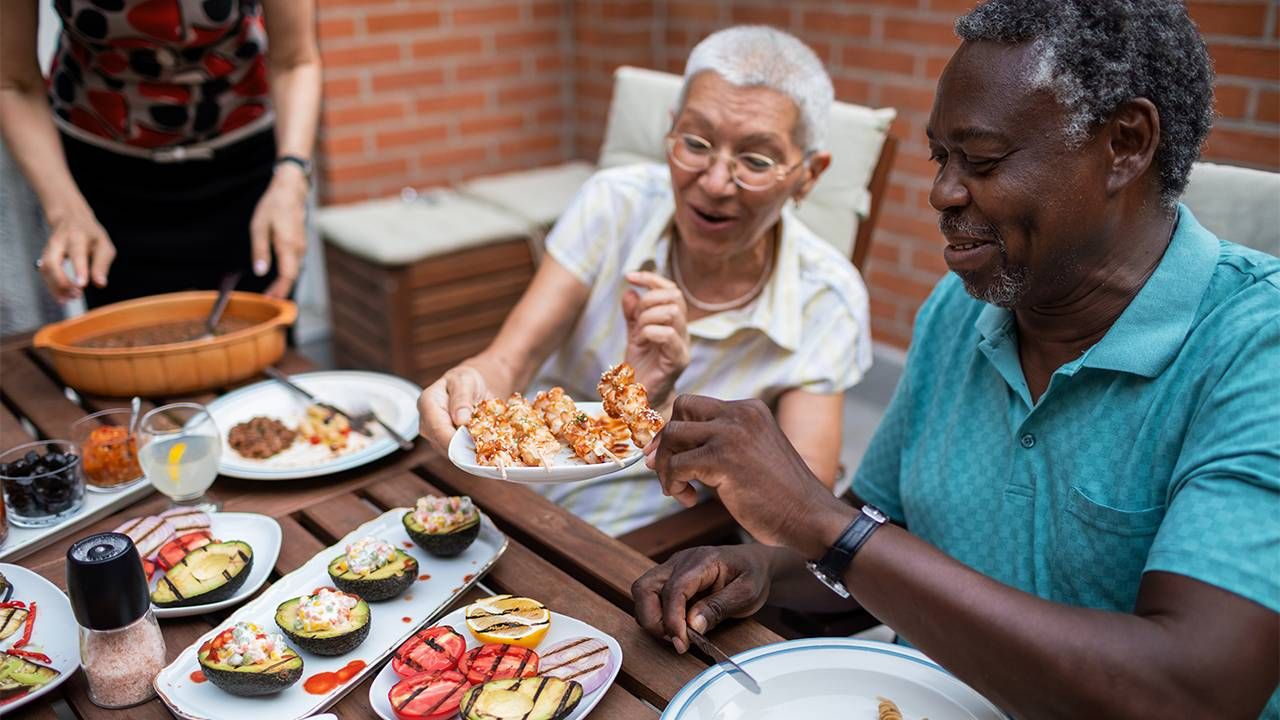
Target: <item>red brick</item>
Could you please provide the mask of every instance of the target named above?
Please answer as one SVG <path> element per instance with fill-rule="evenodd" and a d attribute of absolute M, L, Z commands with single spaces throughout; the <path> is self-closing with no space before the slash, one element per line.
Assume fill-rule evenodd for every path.
<path fill-rule="evenodd" d="M 396 3 L 400 0 L 318 0 L 317 5 L 321 9 L 319 14 L 323 15 L 327 14 L 326 9 L 330 9 L 349 8 L 355 6 L 363 7 L 379 5 L 391 5 Z"/>
<path fill-rule="evenodd" d="M 406 90 L 412 91 L 421 88 L 441 85 L 444 81 L 444 71 L 437 68 L 426 68 L 393 72 L 376 73 L 372 78 L 372 88 L 375 93 L 388 92 L 396 92 Z"/>
<path fill-rule="evenodd" d="M 927 213 L 914 209 L 896 209 L 892 207 L 886 207 L 881 213 L 878 219 L 877 229 L 924 240 L 930 243 L 937 242 L 941 236 L 937 226 L 937 213 Z"/>
<path fill-rule="evenodd" d="M 1267 4 L 1263 2 L 1245 3 L 1222 3 L 1192 2 L 1187 5 L 1190 14 L 1203 35 L 1226 35 L 1250 37 L 1262 37 L 1266 31 Z"/>
<path fill-rule="evenodd" d="M 559 55 L 542 55 L 536 58 L 534 66 L 536 72 L 540 74 L 553 73 L 557 73 L 563 70 L 565 63 L 564 59 Z"/>
<path fill-rule="evenodd" d="M 542 82 L 538 83 L 523 84 L 500 90 L 497 97 L 499 105 L 517 105 L 527 103 L 535 103 L 560 99 L 562 85 L 558 82 Z"/>
<path fill-rule="evenodd" d="M 853 78 L 835 77 L 833 83 L 836 98 L 842 101 L 858 104 L 868 104 L 870 95 L 870 84 L 865 80 Z"/>
<path fill-rule="evenodd" d="M 894 270 L 877 267 L 871 267 L 867 277 L 872 297 L 879 291 L 891 293 L 899 298 L 913 300 L 923 301 L 932 290 L 934 283 L 922 281 L 915 278 L 907 277 Z"/>
<path fill-rule="evenodd" d="M 790 9 L 784 4 L 777 6 L 744 6 L 733 4 L 730 8 L 730 16 L 734 24 L 760 24 L 783 28 L 789 26 L 791 14 Z"/>
<path fill-rule="evenodd" d="M 320 138 L 320 149 L 322 154 L 327 157 L 333 157 L 343 155 L 360 154 L 364 152 L 365 145 L 363 136 L 359 134 L 345 135 L 334 135 L 326 134 Z"/>
<path fill-rule="evenodd" d="M 942 251 L 943 246 L 940 242 L 935 250 L 911 250 L 909 265 L 914 269 L 925 272 L 934 277 L 938 278 L 945 274 L 949 269 L 945 262 Z"/>
<path fill-rule="evenodd" d="M 412 43 L 411 48 L 412 56 L 416 59 L 428 59 L 442 57 L 450 57 L 482 52 L 485 46 L 483 36 L 465 36 L 451 35 L 441 38 L 416 41 Z"/>
<path fill-rule="evenodd" d="M 415 109 L 419 115 L 428 115 L 436 113 L 452 114 L 462 110 L 479 109 L 485 107 L 487 100 L 486 94 L 481 92 L 467 92 L 465 93 L 454 93 L 416 99 Z"/>
<path fill-rule="evenodd" d="M 513 3 L 494 4 L 487 6 L 476 6 L 480 3 L 469 3 L 464 7 L 456 8 L 453 12 L 453 20 L 456 25 L 486 25 L 496 23 L 513 22 L 519 20 L 520 16 L 519 4 Z"/>
<path fill-rule="evenodd" d="M 609 0 L 600 4 L 601 13 L 605 20 L 634 20 L 651 18 L 655 11 L 653 0 Z"/>
<path fill-rule="evenodd" d="M 844 67 L 854 67 L 884 72 L 903 74 L 909 75 L 913 73 L 915 64 L 915 56 L 909 53 L 883 48 L 873 48 L 853 46 L 847 46 L 840 57 Z"/>
<path fill-rule="evenodd" d="M 849 14 L 826 11 L 811 10 L 806 12 L 803 17 L 803 27 L 806 32 L 819 33 L 829 33 L 846 37 L 869 37 L 871 28 L 871 20 L 869 15 L 861 14 Z"/>
<path fill-rule="evenodd" d="M 932 10 L 952 13 L 958 16 L 967 12 L 975 7 L 978 0 L 927 0 L 926 5 Z"/>
<path fill-rule="evenodd" d="M 1259 94 L 1256 108 L 1255 119 L 1262 122 L 1275 123 L 1280 123 L 1280 92 L 1273 90 L 1261 90 Z"/>
<path fill-rule="evenodd" d="M 901 253 L 896 243 L 886 242 L 874 242 L 873 240 L 868 251 L 869 257 L 875 259 L 877 262 L 889 267 L 895 267 L 900 263 Z"/>
<path fill-rule="evenodd" d="M 682 23 L 690 21 L 699 21 L 710 22 L 719 20 L 719 9 L 715 3 L 707 2 L 685 1 L 668 4 L 666 15 L 670 21 L 681 21 Z"/>
<path fill-rule="evenodd" d="M 485 147 L 455 147 L 447 149 L 435 150 L 419 155 L 419 165 L 430 168 L 448 168 L 452 166 L 485 161 L 487 154 Z"/>
<path fill-rule="evenodd" d="M 1222 117 L 1234 119 L 1244 119 L 1246 115 L 1249 89 L 1244 87 L 1229 85 L 1218 85 L 1215 89 L 1214 96 L 1216 111 Z"/>
<path fill-rule="evenodd" d="M 464 136 L 496 133 L 511 130 L 517 130 L 523 127 L 524 123 L 523 115 L 516 113 L 506 113 L 464 120 L 459 123 L 459 132 Z"/>
<path fill-rule="evenodd" d="M 936 55 L 927 57 L 925 61 L 925 77 L 934 80 L 940 77 L 943 71 L 951 58 L 951 53 L 944 56 Z"/>
<path fill-rule="evenodd" d="M 885 321 L 878 322 L 873 317 L 872 322 L 872 339 L 905 350 L 909 345 L 911 337 L 910 327 L 909 323 Z M 908 309 L 915 310 L 914 306 Z"/>
<path fill-rule="evenodd" d="M 535 123 L 540 126 L 551 125 L 559 125 L 563 123 L 565 118 L 565 112 L 563 108 L 559 107 L 551 107 L 538 111 L 535 115 Z"/>
<path fill-rule="evenodd" d="M 321 123 L 326 128 L 350 125 L 358 125 L 383 121 L 400 119 L 405 117 L 405 108 L 403 103 L 397 101 L 371 104 L 360 104 L 343 108 L 331 108 L 327 105 L 322 108 Z"/>
<path fill-rule="evenodd" d="M 953 23 L 949 21 L 916 20 L 900 17 L 887 17 L 884 22 L 884 35 L 886 40 L 915 44 L 954 47 L 958 46 L 959 40 L 954 33 Z"/>
<path fill-rule="evenodd" d="M 561 139 L 559 133 L 528 136 L 520 139 L 500 143 L 498 147 L 500 157 L 505 157 L 540 152 L 547 152 L 560 149 Z"/>
<path fill-rule="evenodd" d="M 1213 44 L 1209 48 L 1218 78 L 1237 76 L 1258 78 L 1274 81 L 1280 81 L 1280 48 L 1273 47 L 1236 46 Z"/>
<path fill-rule="evenodd" d="M 1229 129 L 1218 127 L 1210 133 L 1205 149 L 1202 155 L 1205 160 L 1226 162 L 1273 170 L 1280 166 L 1280 133 L 1274 130 L 1255 132 Z"/>
<path fill-rule="evenodd" d="M 887 82 L 881 87 L 880 105 L 898 108 L 899 112 L 916 112 L 926 114 L 930 113 L 933 105 L 935 90 L 932 84 L 922 85 L 909 85 Z"/>
<path fill-rule="evenodd" d="M 441 14 L 434 10 L 415 10 L 399 12 L 374 14 L 366 15 L 365 22 L 368 32 L 372 34 L 395 33 L 409 32 L 438 27 L 441 21 Z"/>
<path fill-rule="evenodd" d="M 897 319 L 900 305 L 874 296 L 870 296 L 869 301 L 870 314 L 872 318 L 892 321 Z M 875 267 L 874 263 L 871 267 Z"/>
<path fill-rule="evenodd" d="M 335 185 L 390 176 L 404 175 L 408 168 L 408 162 L 402 158 L 353 163 L 339 162 L 327 163 L 325 175 L 328 184 Z"/>
<path fill-rule="evenodd" d="M 347 67 L 359 67 L 399 61 L 401 57 L 400 47 L 392 42 L 335 49 L 321 49 L 321 59 L 326 70 Z"/>
<path fill-rule="evenodd" d="M 322 87 L 323 97 L 327 100 L 347 98 L 359 95 L 360 91 L 360 79 L 356 77 L 333 78 L 326 76 L 323 80 Z"/>
<path fill-rule="evenodd" d="M 448 128 L 444 125 L 427 125 L 416 123 L 412 128 L 394 130 L 385 130 L 377 132 L 375 136 L 375 145 L 378 150 L 382 150 L 413 145 L 435 142 L 445 139 L 448 135 Z"/>
<path fill-rule="evenodd" d="M 550 2 L 537 2 L 532 5 L 532 16 L 534 20 L 542 20 L 562 17 L 562 5 L 558 0 L 554 0 Z"/>
<path fill-rule="evenodd" d="M 519 75 L 522 63 L 520 59 L 511 59 L 492 62 L 463 65 L 457 69 L 457 79 L 464 82 L 468 81 L 501 77 L 510 77 Z"/>
<path fill-rule="evenodd" d="M 318 42 L 323 43 L 336 39 L 354 37 L 357 31 L 355 19 L 347 17 L 348 18 L 336 18 L 320 20 L 316 22 L 316 31 Z"/>
<path fill-rule="evenodd" d="M 496 33 L 494 40 L 494 46 L 499 54 L 532 48 L 541 48 L 556 49 L 560 40 L 560 34 L 558 30 L 542 30 Z"/>

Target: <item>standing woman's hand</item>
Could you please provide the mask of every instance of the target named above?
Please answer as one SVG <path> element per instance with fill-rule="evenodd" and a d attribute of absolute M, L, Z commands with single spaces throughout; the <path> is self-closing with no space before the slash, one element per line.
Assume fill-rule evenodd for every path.
<path fill-rule="evenodd" d="M 273 249 L 277 267 L 277 278 L 265 291 L 265 295 L 280 298 L 288 296 L 298 276 L 306 248 L 305 215 L 309 183 L 303 171 L 293 163 L 278 163 L 272 180 L 255 209 L 250 225 L 252 248 L 253 272 L 260 277 L 270 270 Z"/>
<path fill-rule="evenodd" d="M 116 255 L 116 250 L 107 233 L 87 204 L 82 202 L 78 208 L 49 219 L 50 235 L 39 261 L 40 272 L 50 291 L 60 303 L 80 297 L 85 286 L 91 281 L 99 288 L 106 286 L 110 267 Z M 63 267 L 65 259 L 70 259 L 73 269 L 73 277 L 67 277 Z"/>

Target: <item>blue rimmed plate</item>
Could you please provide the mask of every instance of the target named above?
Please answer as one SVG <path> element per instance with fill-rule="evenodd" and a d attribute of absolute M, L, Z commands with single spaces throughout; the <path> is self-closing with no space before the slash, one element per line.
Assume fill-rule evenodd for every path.
<path fill-rule="evenodd" d="M 397 443 L 380 427 L 370 423 L 371 438 L 352 432 L 346 448 L 335 452 L 322 445 L 311 445 L 300 439 L 283 452 L 266 459 L 245 458 L 231 448 L 227 441 L 228 433 L 233 426 L 257 416 L 273 418 L 294 429 L 304 417 L 308 401 L 277 382 L 265 381 L 227 393 L 207 405 L 224 441 L 219 470 L 225 476 L 256 480 L 276 481 L 321 476 L 348 470 L 376 460 L 397 450 Z M 417 398 L 422 390 L 412 382 L 387 374 L 359 371 L 325 371 L 292 375 L 293 381 L 320 399 L 353 413 L 368 408 L 406 437 L 413 438 L 418 434 Z"/>
<path fill-rule="evenodd" d="M 877 717 L 878 696 L 887 698 L 897 703 L 905 718 L 944 718 L 962 720 L 1009 720 L 997 707 L 916 650 L 896 645 L 845 638 L 814 638 L 772 644 L 734 655 L 733 659 L 760 683 L 761 694 L 753 695 L 717 665 L 708 668 L 680 690 L 661 716 L 661 720 L 790 720 L 802 717 Z"/>

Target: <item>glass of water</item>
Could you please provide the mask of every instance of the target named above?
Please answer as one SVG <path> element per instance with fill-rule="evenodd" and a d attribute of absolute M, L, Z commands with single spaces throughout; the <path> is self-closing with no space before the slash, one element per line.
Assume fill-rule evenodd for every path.
<path fill-rule="evenodd" d="M 174 506 L 191 507 L 210 512 L 218 510 L 219 506 L 204 495 L 217 476 L 221 451 L 221 434 L 204 405 L 190 402 L 180 402 L 155 408 L 146 414 L 140 422 L 137 437 L 139 460 L 145 474 L 155 488 L 173 501 Z"/>

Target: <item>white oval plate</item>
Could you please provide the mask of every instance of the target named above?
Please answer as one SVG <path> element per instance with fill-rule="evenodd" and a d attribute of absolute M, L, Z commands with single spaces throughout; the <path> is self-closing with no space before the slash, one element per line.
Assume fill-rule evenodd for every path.
<path fill-rule="evenodd" d="M 411 542 L 401 520 L 409 508 L 393 508 L 367 522 L 269 586 L 255 598 L 235 610 L 229 617 L 177 654 L 174 660 L 159 672 L 153 682 L 159 696 L 174 715 L 185 720 L 302 720 L 325 710 L 355 688 L 416 630 L 425 626 L 460 597 L 487 572 L 507 548 L 507 539 L 482 512 L 480 537 L 457 558 L 435 558 Z M 202 643 L 238 622 L 251 622 L 276 631 L 274 616 L 280 602 L 312 592 L 314 588 L 333 585 L 327 573 L 327 564 L 349 544 L 365 536 L 380 537 L 415 558 L 427 579 L 416 582 L 404 594 L 388 600 L 370 603 L 371 625 L 367 638 L 350 652 L 337 656 L 318 656 L 295 647 L 304 661 L 302 678 L 287 689 L 271 695 L 248 697 L 233 696 L 209 682 L 192 682 L 191 673 L 199 669 L 196 652 Z M 347 682 L 322 695 L 310 694 L 304 688 L 305 680 L 320 672 L 335 672 L 357 658 L 367 665 Z"/>
<path fill-rule="evenodd" d="M 300 441 L 277 455 L 261 460 L 242 457 L 228 445 L 226 436 L 233 426 L 257 416 L 272 417 L 292 428 L 304 417 L 309 401 L 276 381 L 268 380 L 233 391 L 209 403 L 208 409 L 223 438 L 219 472 L 226 476 L 255 480 L 288 480 L 326 475 L 352 469 L 397 451 L 397 442 L 375 423 L 370 424 L 371 437 L 351 432 L 348 447 L 335 453 L 324 447 Z M 406 437 L 413 438 L 418 434 L 417 402 L 421 389 L 409 381 L 387 374 L 359 371 L 324 371 L 294 375 L 291 379 L 320 399 L 352 412 L 368 408 Z"/>
<path fill-rule="evenodd" d="M 14 587 L 11 599 L 37 603 L 37 613 L 28 649 L 44 653 L 50 658 L 52 667 L 61 673 L 57 678 L 36 690 L 0 706 L 5 715 L 46 694 L 73 675 L 80 666 L 78 625 L 67 597 L 60 589 L 41 576 L 20 566 L 0 563 L 0 570 Z M 0 650 L 8 649 L 22 636 L 20 631 L 0 642 Z"/>
<path fill-rule="evenodd" d="M 278 521 L 268 516 L 254 513 L 232 512 L 217 512 L 211 514 L 211 532 L 214 538 L 220 541 L 239 540 L 247 543 L 253 551 L 253 565 L 243 586 L 231 597 L 218 602 L 184 607 L 162 608 L 153 606 L 156 618 L 172 618 L 203 614 L 238 604 L 253 595 L 268 578 L 279 555 L 282 539 L 282 531 Z M 154 591 L 163 571 L 158 569 L 150 584 L 150 589 Z"/>
<path fill-rule="evenodd" d="M 878 695 L 896 702 L 906 718 L 928 717 L 961 720 L 1009 720 L 993 704 L 919 652 L 904 646 L 845 638 L 814 638 L 770 644 L 734 655 L 733 659 L 755 678 L 762 688 L 759 695 L 752 694 L 726 673 L 720 664 L 709 667 L 681 689 L 668 705 L 660 720 L 793 720 L 799 717 L 877 717 Z"/>
<path fill-rule="evenodd" d="M 584 696 L 574 710 L 564 720 L 580 720 L 588 715 L 613 683 L 620 669 L 622 660 L 622 650 L 615 638 L 576 618 L 552 612 L 552 620 L 546 636 L 535 650 L 552 646 L 567 639 L 584 636 L 600 639 L 610 647 L 612 668 L 604 684 L 591 693 Z M 391 689 L 401 678 L 387 662 L 372 683 L 369 692 L 369 701 L 374 711 L 384 720 L 397 720 L 388 696 Z M 468 640 L 468 650 L 482 645 L 468 631 L 465 621 L 465 606 L 436 621 L 433 625 L 450 625 Z"/>
<path fill-rule="evenodd" d="M 569 448 L 563 445 L 549 467 L 536 467 L 518 466 L 505 468 L 505 476 L 500 468 L 479 464 L 476 459 L 474 442 L 465 426 L 457 429 L 451 440 L 448 451 L 449 458 L 454 465 L 466 472 L 476 476 L 526 484 L 553 484 L 580 481 L 605 476 L 632 465 L 643 457 L 643 451 L 629 443 L 629 452 L 618 461 L 587 465 L 577 458 Z M 577 408 L 589 415 L 599 417 L 605 415 L 601 403 L 577 402 Z"/>

